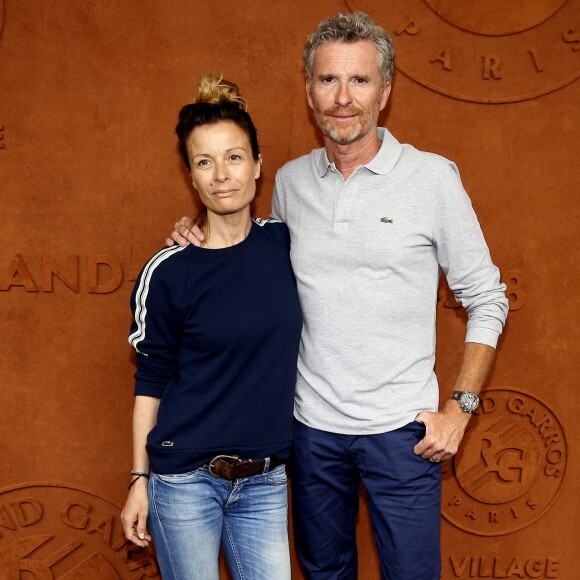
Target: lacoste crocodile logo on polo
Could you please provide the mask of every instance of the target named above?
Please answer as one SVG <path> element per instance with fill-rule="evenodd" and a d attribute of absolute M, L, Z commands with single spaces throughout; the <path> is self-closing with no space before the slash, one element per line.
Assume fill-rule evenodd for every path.
<path fill-rule="evenodd" d="M 383 223 L 393 223 L 393 219 L 385 217 L 382 217 L 380 221 Z"/>
<path fill-rule="evenodd" d="M 162 446 L 166 447 L 170 447 L 174 446 L 174 442 L 170 441 L 163 441 L 162 444 Z"/>

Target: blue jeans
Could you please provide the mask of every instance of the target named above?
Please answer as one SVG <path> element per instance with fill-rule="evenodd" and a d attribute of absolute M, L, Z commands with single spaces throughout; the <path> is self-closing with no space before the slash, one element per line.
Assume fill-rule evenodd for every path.
<path fill-rule="evenodd" d="M 164 580 L 219 580 L 218 554 L 221 545 L 234 579 L 257 580 L 290 580 L 290 562 L 288 538 L 287 497 L 287 482 L 285 466 L 281 465 L 267 473 L 230 481 L 211 476 L 205 466 L 185 474 L 163 475 L 152 473 L 149 482 L 149 525 Z"/>
<path fill-rule="evenodd" d="M 414 454 L 413 447 L 425 436 L 425 426 L 417 421 L 391 432 L 360 436 L 336 434 L 313 429 L 295 420 L 294 439 L 294 462 L 292 474 L 292 498 L 297 549 L 308 579 L 325 580 L 351 580 L 357 578 L 356 518 L 359 506 L 359 488 L 362 480 L 367 494 L 370 517 L 380 561 L 381 578 L 385 580 L 438 580 L 441 566 L 440 551 L 440 505 L 441 473 L 440 464 L 429 462 Z"/>

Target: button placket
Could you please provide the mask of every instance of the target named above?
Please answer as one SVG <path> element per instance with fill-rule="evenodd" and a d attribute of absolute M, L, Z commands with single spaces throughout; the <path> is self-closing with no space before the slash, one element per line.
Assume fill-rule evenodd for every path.
<path fill-rule="evenodd" d="M 349 220 L 350 213 L 349 212 L 352 199 L 352 186 L 351 181 L 354 176 L 356 171 L 345 181 L 344 180 L 339 172 L 335 170 L 342 181 L 339 192 L 335 200 L 335 207 L 333 227 L 333 232 L 348 232 L 350 219 Z"/>

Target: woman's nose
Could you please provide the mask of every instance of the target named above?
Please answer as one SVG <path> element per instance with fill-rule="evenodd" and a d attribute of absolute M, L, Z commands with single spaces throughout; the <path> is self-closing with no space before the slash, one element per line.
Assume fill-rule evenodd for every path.
<path fill-rule="evenodd" d="M 226 164 L 222 163 L 216 163 L 215 168 L 214 179 L 218 182 L 223 182 L 229 179 L 229 172 Z"/>

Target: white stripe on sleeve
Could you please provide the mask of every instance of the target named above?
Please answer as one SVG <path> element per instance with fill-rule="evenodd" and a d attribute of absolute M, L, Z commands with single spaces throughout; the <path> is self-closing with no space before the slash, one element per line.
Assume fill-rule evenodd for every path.
<path fill-rule="evenodd" d="M 181 246 L 173 246 L 168 248 L 164 248 L 151 258 L 144 268 L 135 297 L 135 321 L 137 325 L 136 331 L 129 336 L 128 341 L 138 352 L 137 344 L 145 338 L 146 332 L 146 324 L 147 308 L 146 303 L 151 279 L 154 271 L 163 261 L 186 248 Z"/>

